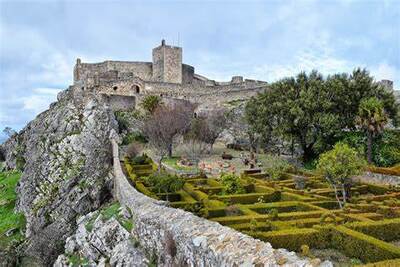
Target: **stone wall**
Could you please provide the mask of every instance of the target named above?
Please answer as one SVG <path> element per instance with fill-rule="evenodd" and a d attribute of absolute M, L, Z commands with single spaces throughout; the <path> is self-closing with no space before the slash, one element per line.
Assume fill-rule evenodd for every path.
<path fill-rule="evenodd" d="M 273 249 L 270 244 L 255 239 L 219 224 L 196 216 L 183 210 L 167 207 L 165 202 L 154 200 L 136 191 L 130 184 L 121 170 L 116 133 L 113 133 L 111 138 L 114 166 L 114 190 L 116 198 L 124 205 L 130 208 L 133 213 L 135 229 L 135 234 L 141 245 L 146 251 L 155 253 L 158 257 L 160 266 L 173 266 L 172 264 L 180 266 L 276 266 L 282 264 L 289 266 L 312 266 L 308 259 L 301 259 L 293 252 L 282 249 Z M 323 263 L 327 266 L 331 266 L 330 263 Z"/>
<path fill-rule="evenodd" d="M 130 110 L 135 108 L 136 100 L 137 99 L 133 96 L 129 96 L 111 95 L 103 95 L 104 99 L 106 103 L 107 103 L 111 110 L 115 111 Z"/>
<path fill-rule="evenodd" d="M 368 172 L 368 171 L 361 175 L 354 178 L 354 179 L 361 182 L 388 185 L 400 185 L 400 176 L 388 175 L 378 173 Z"/>
<path fill-rule="evenodd" d="M 106 61 L 99 63 L 81 63 L 79 59 L 78 59 L 74 69 L 74 82 L 94 77 L 96 73 L 99 74 L 104 73 L 110 71 L 116 71 L 122 73 L 126 73 L 131 72 L 136 76 L 144 80 L 151 80 L 152 76 L 152 62 L 140 62 L 118 61 Z"/>

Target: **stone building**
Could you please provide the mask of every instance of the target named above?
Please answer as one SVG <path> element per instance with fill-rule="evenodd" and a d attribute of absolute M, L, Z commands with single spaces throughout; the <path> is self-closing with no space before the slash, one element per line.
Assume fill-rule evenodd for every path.
<path fill-rule="evenodd" d="M 74 70 L 74 82 L 73 89 L 76 94 L 101 94 L 109 101 L 110 105 L 116 109 L 133 107 L 137 105 L 145 95 L 158 95 L 166 99 L 182 99 L 201 104 L 218 104 L 224 102 L 247 99 L 259 92 L 267 89 L 268 83 L 264 81 L 245 79 L 241 76 L 235 76 L 228 82 L 218 82 L 197 74 L 194 67 L 186 64 L 182 64 L 182 47 L 167 45 L 163 39 L 161 45 L 153 49 L 152 54 L 152 62 L 112 61 L 106 61 L 99 63 L 84 63 L 78 58 Z"/>

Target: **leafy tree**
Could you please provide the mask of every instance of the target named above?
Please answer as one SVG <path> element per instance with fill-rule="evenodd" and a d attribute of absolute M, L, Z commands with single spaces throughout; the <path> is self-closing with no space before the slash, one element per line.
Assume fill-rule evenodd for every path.
<path fill-rule="evenodd" d="M 346 188 L 351 182 L 351 177 L 355 175 L 360 174 L 364 166 L 364 160 L 360 158 L 356 150 L 344 143 L 339 142 L 335 145 L 333 149 L 324 153 L 320 155 L 317 167 L 319 171 L 330 184 L 333 187 L 337 201 L 338 201 L 340 208 L 343 208 L 346 203 L 347 196 L 347 192 Z M 338 190 L 341 190 L 342 200 L 340 200 Z"/>
<path fill-rule="evenodd" d="M 145 97 L 144 96 L 143 102 L 142 100 L 141 106 L 144 110 L 150 114 L 152 114 L 156 109 L 156 108 L 162 104 L 162 101 L 160 97 L 156 95 L 149 95 Z"/>
<path fill-rule="evenodd" d="M 364 99 L 360 104 L 358 112 L 358 116 L 356 117 L 356 121 L 360 128 L 366 132 L 367 136 L 367 155 L 368 163 L 372 164 L 372 145 L 374 137 L 378 135 L 383 132 L 384 128 L 388 121 L 388 117 L 384 110 L 383 103 L 375 97 L 371 97 L 373 98 Z"/>
<path fill-rule="evenodd" d="M 356 69 L 350 74 L 335 74 L 324 79 L 317 71 L 312 71 L 309 75 L 303 72 L 294 77 L 285 78 L 270 85 L 269 89 L 247 102 L 246 110 L 246 119 L 249 124 L 251 132 L 261 135 L 267 145 L 274 137 L 286 141 L 293 141 L 302 148 L 304 162 L 308 161 L 320 153 L 330 148 L 336 141 L 343 130 L 355 130 L 357 125 L 355 121 L 360 103 L 365 98 L 375 97 L 381 101 L 388 116 L 396 124 L 399 119 L 398 114 L 399 108 L 395 101 L 393 93 L 386 90 L 376 82 L 365 69 Z"/>

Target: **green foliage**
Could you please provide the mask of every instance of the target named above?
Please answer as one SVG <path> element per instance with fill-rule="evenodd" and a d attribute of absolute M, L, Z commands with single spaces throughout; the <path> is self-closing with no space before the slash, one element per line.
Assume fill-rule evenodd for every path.
<path fill-rule="evenodd" d="M 291 229 L 281 230 L 269 232 L 259 232 L 255 234 L 255 237 L 267 242 L 271 243 L 274 248 L 285 248 L 289 250 L 301 251 L 301 246 L 306 245 L 310 247 L 317 248 L 323 248 L 327 247 L 329 243 L 324 232 L 315 229 L 307 228 L 298 229 L 292 228 Z"/>
<path fill-rule="evenodd" d="M 162 101 L 160 97 L 155 95 L 147 95 L 143 100 L 141 104 L 141 107 L 147 112 L 151 114 L 160 104 L 161 106 Z"/>
<path fill-rule="evenodd" d="M 325 78 L 316 71 L 307 74 L 303 72 L 294 77 L 285 78 L 270 85 L 270 89 L 247 102 L 246 117 L 250 131 L 264 137 L 268 141 L 277 138 L 289 141 L 293 140 L 303 151 L 303 159 L 307 161 L 313 158 L 318 154 L 330 148 L 336 141 L 337 135 L 344 129 L 354 130 L 356 126 L 355 121 L 361 101 L 375 96 L 382 104 L 388 116 L 396 122 L 398 118 L 398 106 L 395 101 L 394 95 L 375 83 L 373 77 L 364 69 L 356 69 L 350 74 L 337 74 Z"/>
<path fill-rule="evenodd" d="M 166 193 L 174 193 L 182 189 L 185 183 L 183 179 L 177 176 L 164 172 L 156 172 L 146 177 L 143 177 L 144 180 L 148 185 L 153 187 L 155 191 L 161 193 L 161 192 Z"/>
<path fill-rule="evenodd" d="M 241 181 L 240 177 L 230 173 L 224 173 L 220 175 L 221 182 L 223 186 L 223 191 L 222 189 L 223 194 L 238 194 L 245 193 L 245 190 Z"/>
<path fill-rule="evenodd" d="M 85 225 L 86 230 L 90 232 L 93 230 L 94 223 L 98 216 L 101 216 L 102 221 L 107 221 L 111 219 L 111 218 L 115 218 L 128 232 L 131 232 L 133 228 L 133 223 L 132 219 L 126 219 L 119 214 L 121 206 L 118 202 L 116 202 L 105 206 L 101 209 L 100 209 L 98 213 L 94 214 Z M 127 208 L 128 210 L 129 212 L 129 208 Z"/>
<path fill-rule="evenodd" d="M 135 166 L 136 165 L 140 165 L 151 164 L 152 162 L 151 158 L 146 155 L 147 154 L 144 154 L 137 156 L 130 160 L 130 163 Z"/>
<path fill-rule="evenodd" d="M 375 97 L 367 98 L 361 101 L 356 119 L 358 125 L 365 130 L 371 132 L 375 134 L 382 132 L 384 127 L 388 121 L 388 118 L 384 110 L 383 103 Z"/>
<path fill-rule="evenodd" d="M 0 175 L 0 250 L 5 249 L 11 245 L 16 242 L 18 243 L 23 241 L 24 237 L 22 232 L 25 228 L 26 222 L 24 215 L 21 213 L 16 213 L 14 210 L 17 197 L 15 190 L 17 184 L 20 178 L 21 174 L 20 172 L 10 171 L 12 172 L 1 172 Z M 15 229 L 13 234 L 8 237 L 4 234 L 11 229 Z"/>
<path fill-rule="evenodd" d="M 268 165 L 265 169 L 265 171 L 269 176 L 271 179 L 276 180 L 283 178 L 284 174 L 291 170 L 293 170 L 293 167 L 285 160 L 278 156 L 268 155 L 267 157 Z"/>
<path fill-rule="evenodd" d="M 135 122 L 135 121 L 144 119 L 143 118 L 143 115 L 137 110 L 132 110 L 128 111 L 118 111 L 114 112 L 115 117 L 118 123 L 119 131 L 120 132 L 126 131 L 133 126 L 134 126 Z"/>
<path fill-rule="evenodd" d="M 333 247 L 344 251 L 347 256 L 358 258 L 364 262 L 372 262 L 398 258 L 400 257 L 400 248 L 388 243 L 382 241 L 364 234 L 347 228 L 342 226 L 331 227 L 331 244 Z"/>
<path fill-rule="evenodd" d="M 386 219 L 378 221 L 366 222 L 357 222 L 346 224 L 346 227 L 350 228 L 356 231 L 361 232 L 367 235 L 369 235 L 378 239 L 390 242 L 391 241 L 400 240 L 400 221 L 399 217 L 394 219 Z"/>
<path fill-rule="evenodd" d="M 317 166 L 318 169 L 330 183 L 340 185 L 346 182 L 352 176 L 359 174 L 364 166 L 365 166 L 363 161 L 358 155 L 357 151 L 346 144 L 342 143 L 337 143 L 332 150 L 324 153 L 320 156 Z"/>
<path fill-rule="evenodd" d="M 67 256 L 70 266 L 75 267 L 82 267 L 89 266 L 89 261 L 88 259 L 77 254 L 69 254 L 71 255 L 67 255 Z"/>
<path fill-rule="evenodd" d="M 391 130 L 385 129 L 382 134 L 375 138 L 372 148 L 372 159 L 374 164 L 378 166 L 384 167 L 388 167 L 393 166 L 400 163 L 400 131 L 396 130 Z M 366 155 L 367 147 L 367 139 L 365 135 L 361 132 L 342 132 L 338 139 L 345 143 L 354 148 L 358 151 L 360 155 Z"/>
<path fill-rule="evenodd" d="M 140 132 L 131 132 L 133 133 L 128 133 L 124 136 L 122 141 L 122 145 L 126 145 L 130 144 L 134 142 L 138 142 L 143 144 L 147 143 L 147 140 L 145 136 Z"/>

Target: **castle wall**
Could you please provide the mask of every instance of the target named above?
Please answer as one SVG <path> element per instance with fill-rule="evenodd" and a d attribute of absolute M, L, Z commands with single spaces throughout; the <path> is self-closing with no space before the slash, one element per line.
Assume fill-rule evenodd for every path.
<path fill-rule="evenodd" d="M 280 262 L 284 262 L 286 266 L 311 266 L 311 261 L 307 258 L 300 259 L 295 253 L 282 249 L 273 249 L 270 244 L 253 238 L 222 225 L 196 216 L 183 210 L 168 207 L 165 202 L 152 199 L 140 193 L 130 185 L 121 168 L 116 133 L 110 135 L 112 145 L 114 181 L 114 194 L 121 204 L 129 207 L 132 212 L 135 228 L 134 232 L 144 250 L 155 252 L 161 260 L 169 258 L 175 266 L 278 266 Z M 176 249 L 172 258 L 166 246 L 172 243 Z"/>
<path fill-rule="evenodd" d="M 112 111 L 130 110 L 135 108 L 136 100 L 134 96 L 130 96 L 112 95 L 103 95 L 103 100 L 108 103 L 108 104 Z"/>
<path fill-rule="evenodd" d="M 193 83 L 194 71 L 194 67 L 191 66 L 186 64 L 182 64 L 182 83 L 185 84 L 189 84 Z"/>
<path fill-rule="evenodd" d="M 104 76 L 106 72 L 112 73 L 112 71 L 116 71 L 116 75 L 127 75 L 121 73 L 126 73 L 130 72 L 143 80 L 151 80 L 152 76 L 152 62 L 145 62 L 111 61 L 106 61 L 101 63 L 77 63 L 75 67 L 74 74 L 74 83 L 80 80 L 84 80 L 88 78 L 93 78 L 96 74 L 100 76 Z"/>

